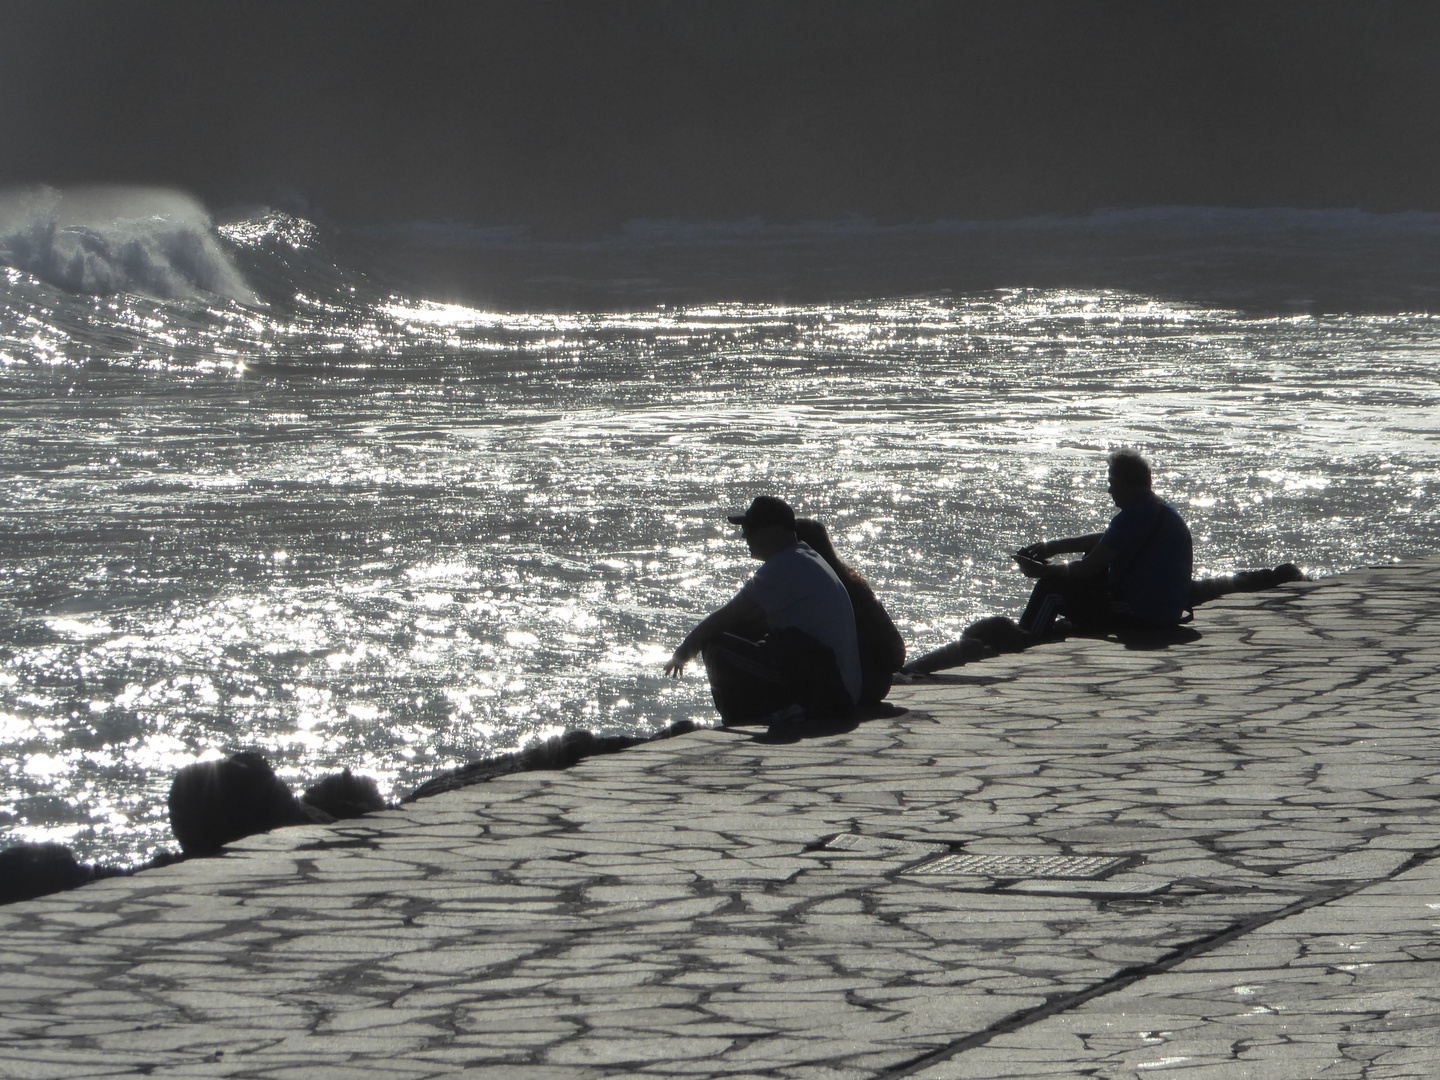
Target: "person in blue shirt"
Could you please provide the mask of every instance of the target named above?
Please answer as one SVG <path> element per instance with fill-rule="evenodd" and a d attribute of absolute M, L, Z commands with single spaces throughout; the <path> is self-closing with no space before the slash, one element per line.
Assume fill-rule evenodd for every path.
<path fill-rule="evenodd" d="M 1063 615 L 1078 632 L 1102 634 L 1126 629 L 1175 626 L 1192 607 L 1233 591 L 1256 591 L 1307 579 L 1295 563 L 1192 581 L 1193 546 L 1188 528 L 1175 510 L 1153 493 L 1150 467 L 1135 450 L 1121 450 L 1109 459 L 1109 492 L 1119 511 L 1104 532 L 1028 545 L 1013 556 L 1023 572 L 1037 581 L 1018 625 L 1004 616 L 990 616 L 969 626 L 961 638 L 908 662 L 901 672 L 919 677 L 1005 652 L 1015 652 L 1047 639 L 1057 618 Z M 1080 553 L 1081 559 L 1052 565 L 1048 560 L 1063 553 Z"/>
<path fill-rule="evenodd" d="M 1109 493 L 1119 510 L 1103 533 L 1035 543 L 1016 552 L 1015 559 L 1023 573 L 1037 581 L 1018 628 L 1033 638 L 1044 638 L 1058 616 L 1064 615 L 1078 630 L 1093 632 L 1135 626 L 1165 627 L 1178 624 L 1191 603 L 1192 541 L 1187 525 L 1173 508 L 1153 493 L 1151 469 L 1140 453 L 1126 448 L 1109 456 Z M 1064 553 L 1081 553 L 1082 559 L 1053 564 L 1047 560 Z"/>
<path fill-rule="evenodd" d="M 757 496 L 745 513 L 728 517 L 740 527 L 752 557 L 764 563 L 733 599 L 701 621 L 686 637 L 664 668 L 674 678 L 697 654 L 703 658 L 717 710 L 725 724 L 768 723 L 773 727 L 798 721 L 842 717 L 853 711 L 860 697 L 862 681 L 854 613 L 846 588 L 822 556 L 796 537 L 796 519 L 790 505 L 773 496 Z"/>

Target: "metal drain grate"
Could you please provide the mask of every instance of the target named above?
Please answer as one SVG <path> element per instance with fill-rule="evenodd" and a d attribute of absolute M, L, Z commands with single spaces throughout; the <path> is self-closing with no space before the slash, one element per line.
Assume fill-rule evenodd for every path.
<path fill-rule="evenodd" d="M 931 855 L 945 850 L 945 844 L 932 844 L 881 837 L 852 834 L 842 834 L 832 838 L 819 852 L 823 854 L 853 854 L 858 857 L 907 856 L 915 859 Z"/>
<path fill-rule="evenodd" d="M 1106 856 L 947 854 L 906 870 L 905 874 L 980 875 L 999 878 L 1093 878 L 1126 862 L 1126 857 Z"/>

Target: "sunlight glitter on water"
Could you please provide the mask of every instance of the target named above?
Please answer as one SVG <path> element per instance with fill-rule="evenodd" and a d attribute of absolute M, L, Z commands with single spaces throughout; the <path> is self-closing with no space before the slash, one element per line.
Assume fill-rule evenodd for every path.
<path fill-rule="evenodd" d="M 660 669 L 681 635 L 753 569 L 724 516 L 769 490 L 828 522 L 843 552 L 875 585 L 914 650 L 940 644 L 981 614 L 1017 611 L 1025 592 L 1007 553 L 1027 539 L 1096 529 L 1110 513 L 1102 479 L 1106 448 L 1136 443 L 1155 457 L 1159 487 L 1192 521 L 1199 565 L 1217 570 L 1295 560 L 1318 572 L 1431 551 L 1440 485 L 1436 322 L 1426 317 L 1258 319 L 1118 294 L 1023 293 L 808 307 L 729 305 L 601 315 L 416 315 L 432 309 L 407 301 L 275 313 L 116 301 L 149 322 L 107 352 L 90 301 L 28 350 L 11 323 L 0 346 L 20 362 L 0 373 L 0 481 L 5 484 L 0 739 L 5 831 L 19 837 L 50 830 L 84 852 L 139 858 L 167 842 L 163 797 L 176 767 L 198 756 L 260 748 L 295 785 L 348 765 L 398 794 L 443 768 L 573 727 L 646 734 L 678 719 L 713 717 L 699 672 L 671 682 Z M 247 364 L 245 374 L 205 373 L 197 359 L 221 339 Z"/>

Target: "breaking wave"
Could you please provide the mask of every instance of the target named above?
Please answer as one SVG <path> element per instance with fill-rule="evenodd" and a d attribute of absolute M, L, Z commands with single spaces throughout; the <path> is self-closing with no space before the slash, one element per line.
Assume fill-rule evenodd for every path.
<path fill-rule="evenodd" d="M 207 293 L 242 303 L 253 303 L 256 298 L 219 238 L 206 210 L 192 197 L 172 190 L 128 187 L 101 187 L 60 190 L 49 187 L 0 193 L 0 262 L 71 292 L 103 295 L 131 293 L 167 300 L 193 299 Z"/>
<path fill-rule="evenodd" d="M 811 223 L 631 221 L 604 235 L 566 239 L 515 228 L 427 222 L 371 227 L 324 227 L 268 207 L 239 211 L 217 223 L 191 195 L 163 189 L 108 187 L 0 192 L 0 261 L 48 285 L 81 295 L 126 293 L 165 301 L 208 296 L 295 312 L 330 304 L 356 313 L 396 296 L 507 311 L 625 310 L 729 301 L 811 303 L 893 296 L 969 294 L 1007 288 L 1109 289 L 1259 312 L 1440 311 L 1440 214 L 1280 208 L 1158 207 L 1012 220 L 884 224 L 861 220 Z"/>

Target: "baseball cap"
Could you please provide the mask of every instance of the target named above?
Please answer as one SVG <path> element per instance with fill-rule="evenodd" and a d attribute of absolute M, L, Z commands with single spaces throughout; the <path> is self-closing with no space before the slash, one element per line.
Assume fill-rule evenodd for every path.
<path fill-rule="evenodd" d="M 744 514 L 727 516 L 730 522 L 746 528 L 753 528 L 774 525 L 793 531 L 795 526 L 795 515 L 791 507 L 781 499 L 771 496 L 758 496 L 752 502 Z"/>

